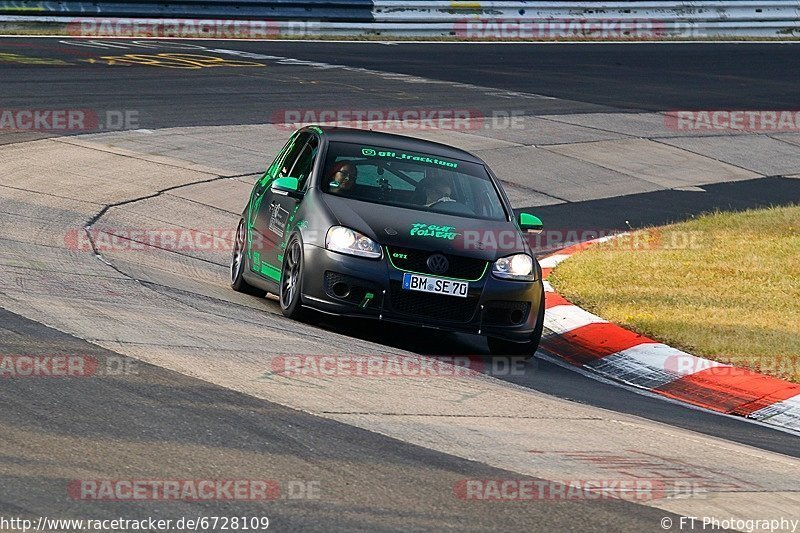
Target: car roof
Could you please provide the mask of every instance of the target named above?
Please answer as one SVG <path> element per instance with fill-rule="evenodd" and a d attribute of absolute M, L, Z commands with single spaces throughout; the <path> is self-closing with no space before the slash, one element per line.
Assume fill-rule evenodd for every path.
<path fill-rule="evenodd" d="M 484 163 L 480 158 L 466 151 L 440 143 L 406 136 L 352 128 L 345 128 L 333 126 L 309 126 L 315 131 L 322 131 L 323 135 L 330 141 L 370 145 L 375 145 L 379 147 L 410 151 L 476 163 L 483 165 Z"/>

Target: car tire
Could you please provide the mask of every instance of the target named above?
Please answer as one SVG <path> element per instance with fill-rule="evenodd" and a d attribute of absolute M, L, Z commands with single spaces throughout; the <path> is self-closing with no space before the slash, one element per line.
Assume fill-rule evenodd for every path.
<path fill-rule="evenodd" d="M 284 316 L 296 320 L 302 320 L 307 314 L 301 303 L 302 280 L 304 271 L 303 247 L 299 237 L 295 235 L 290 238 L 285 251 L 281 272 L 279 296 L 280 307 Z"/>
<path fill-rule="evenodd" d="M 231 286 L 235 291 L 260 297 L 264 297 L 267 292 L 251 285 L 244 279 L 243 274 L 245 269 L 246 255 L 245 249 L 246 233 L 245 223 L 244 219 L 240 219 L 239 225 L 238 225 L 234 242 L 230 268 L 231 282 Z"/>
<path fill-rule="evenodd" d="M 488 336 L 487 340 L 490 352 L 494 356 L 521 356 L 527 359 L 532 358 L 537 350 L 543 333 L 544 311 L 544 298 L 542 298 L 537 315 L 537 323 L 529 341 L 520 343 L 514 342 Z"/>

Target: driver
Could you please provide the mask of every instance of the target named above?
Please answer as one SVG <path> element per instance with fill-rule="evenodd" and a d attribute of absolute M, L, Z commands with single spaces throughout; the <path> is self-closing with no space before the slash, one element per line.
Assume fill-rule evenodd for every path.
<path fill-rule="evenodd" d="M 335 164 L 330 177 L 329 186 L 329 192 L 335 194 L 345 193 L 353 188 L 357 177 L 357 170 L 355 165 L 349 161 L 345 161 Z"/>
<path fill-rule="evenodd" d="M 447 202 L 451 202 L 456 201 L 451 198 L 452 190 L 450 184 L 446 178 L 442 176 L 435 176 L 430 178 L 429 178 L 425 188 L 426 196 L 425 206 L 429 207 L 436 203 Z"/>

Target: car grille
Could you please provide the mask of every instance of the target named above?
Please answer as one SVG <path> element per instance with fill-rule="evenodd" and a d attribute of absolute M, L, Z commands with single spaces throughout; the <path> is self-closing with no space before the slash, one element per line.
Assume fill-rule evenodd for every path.
<path fill-rule="evenodd" d="M 438 252 L 427 251 L 405 248 L 397 248 L 393 247 L 388 249 L 389 256 L 393 265 L 400 270 L 429 274 L 434 276 L 438 275 L 465 280 L 475 280 L 480 279 L 485 271 L 487 262 L 480 259 L 448 254 L 442 254 L 448 259 L 449 267 L 446 272 L 434 273 L 428 268 L 427 259 Z M 398 254 L 406 257 L 397 257 Z"/>
<path fill-rule="evenodd" d="M 400 282 L 391 281 L 390 286 L 390 305 L 395 312 L 420 317 L 427 317 L 434 318 L 438 321 L 461 322 L 469 322 L 475 314 L 479 298 L 479 295 L 470 295 L 465 298 L 446 295 L 433 294 L 416 291 L 404 290 Z"/>

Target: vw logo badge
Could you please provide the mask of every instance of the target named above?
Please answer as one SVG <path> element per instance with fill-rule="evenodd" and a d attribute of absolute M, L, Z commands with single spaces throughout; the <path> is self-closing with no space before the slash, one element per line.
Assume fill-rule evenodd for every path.
<path fill-rule="evenodd" d="M 444 255 L 440 254 L 435 254 L 430 256 L 427 260 L 427 265 L 431 272 L 435 274 L 444 274 L 449 268 L 449 261 Z"/>

